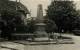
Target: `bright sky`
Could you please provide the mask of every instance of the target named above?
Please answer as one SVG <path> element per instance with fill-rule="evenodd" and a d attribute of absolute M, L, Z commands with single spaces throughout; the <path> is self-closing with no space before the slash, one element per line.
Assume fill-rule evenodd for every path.
<path fill-rule="evenodd" d="M 37 8 L 38 4 L 42 4 L 43 6 L 43 12 L 45 16 L 45 13 L 46 15 L 45 10 L 50 3 L 50 0 L 21 0 L 22 3 L 26 6 L 27 6 L 28 9 L 32 11 L 31 12 L 32 17 L 36 17 L 37 15 Z"/>
<path fill-rule="evenodd" d="M 51 2 L 51 0 L 20 0 L 21 3 L 25 5 L 28 9 L 30 11 L 31 9 L 31 13 L 32 17 L 36 17 L 37 13 L 37 8 L 38 4 L 42 4 L 43 6 L 43 10 L 44 16 L 46 14 L 45 9 L 47 9 L 47 7 Z M 76 4 L 77 9 L 79 9 L 80 7 L 80 1 L 78 0 L 74 0 Z"/>

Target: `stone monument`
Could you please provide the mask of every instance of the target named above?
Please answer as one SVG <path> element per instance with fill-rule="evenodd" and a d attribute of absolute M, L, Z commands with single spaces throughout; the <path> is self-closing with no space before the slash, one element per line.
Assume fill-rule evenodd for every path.
<path fill-rule="evenodd" d="M 37 33 L 41 35 L 42 33 L 42 35 L 46 34 L 45 29 L 46 24 L 44 22 L 43 9 L 42 5 L 40 4 L 39 3 L 37 11 L 36 24 L 35 24 L 37 29 L 36 30 Z"/>

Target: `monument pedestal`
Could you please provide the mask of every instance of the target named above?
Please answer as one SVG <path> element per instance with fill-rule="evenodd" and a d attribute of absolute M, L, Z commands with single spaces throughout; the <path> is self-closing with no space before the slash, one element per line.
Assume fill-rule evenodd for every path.
<path fill-rule="evenodd" d="M 35 23 L 36 27 L 36 32 L 38 35 L 38 37 L 45 37 L 46 33 L 45 28 L 46 24 L 44 22 L 43 9 L 42 4 L 39 4 L 38 7 L 37 11 L 36 24 Z"/>
<path fill-rule="evenodd" d="M 37 23 L 36 26 L 36 32 L 38 35 L 38 37 L 45 37 L 47 34 L 45 30 L 45 28 L 46 24 L 42 23 Z"/>

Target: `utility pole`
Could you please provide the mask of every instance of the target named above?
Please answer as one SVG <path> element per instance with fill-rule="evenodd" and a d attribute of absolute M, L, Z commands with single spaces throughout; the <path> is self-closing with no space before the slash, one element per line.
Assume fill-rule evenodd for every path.
<path fill-rule="evenodd" d="M 17 0 L 16 1 L 15 5 L 16 3 L 16 11 L 17 9 Z"/>

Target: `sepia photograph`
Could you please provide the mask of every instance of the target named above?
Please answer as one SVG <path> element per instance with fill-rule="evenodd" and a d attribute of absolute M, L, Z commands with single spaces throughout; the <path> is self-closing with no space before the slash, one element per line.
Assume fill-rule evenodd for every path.
<path fill-rule="evenodd" d="M 79 50 L 80 44 L 80 0 L 0 0 L 0 50 Z"/>

